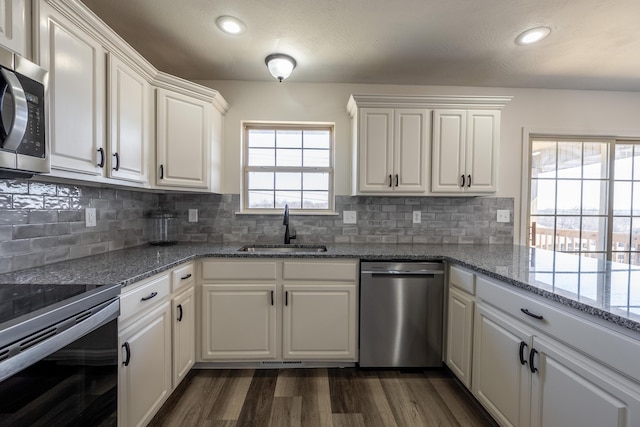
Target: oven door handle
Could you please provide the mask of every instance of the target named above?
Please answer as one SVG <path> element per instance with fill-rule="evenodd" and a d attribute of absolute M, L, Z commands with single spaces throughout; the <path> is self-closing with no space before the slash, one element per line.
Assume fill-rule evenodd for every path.
<path fill-rule="evenodd" d="M 12 122 L 11 129 L 7 131 L 6 137 L 2 145 L 2 148 L 13 151 L 16 151 L 22 142 L 27 129 L 28 115 L 28 106 L 24 90 L 17 77 L 14 73 L 6 69 L 1 69 L 2 76 L 6 82 L 8 90 L 12 93 L 13 102 L 14 116 Z"/>
<path fill-rule="evenodd" d="M 0 363 L 0 381 L 4 380 L 70 344 L 110 321 L 115 319 L 119 316 L 120 309 L 119 298 L 104 304 L 101 309 L 85 319 L 61 332 Z"/>

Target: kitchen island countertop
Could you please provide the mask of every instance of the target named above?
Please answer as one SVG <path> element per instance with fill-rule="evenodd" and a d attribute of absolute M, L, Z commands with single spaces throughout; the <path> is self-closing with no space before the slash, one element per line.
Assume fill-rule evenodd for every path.
<path fill-rule="evenodd" d="M 327 252 L 280 253 L 268 252 L 251 253 L 238 251 L 242 244 L 179 243 L 171 246 L 141 246 L 0 275 L 0 285 L 19 285 L 42 284 L 76 284 L 91 285 L 118 284 L 126 286 L 191 260 L 206 257 L 263 258 L 356 258 L 362 260 L 439 260 L 448 261 L 613 323 L 635 332 L 640 332 L 640 267 L 515 245 L 469 245 L 327 244 Z"/>

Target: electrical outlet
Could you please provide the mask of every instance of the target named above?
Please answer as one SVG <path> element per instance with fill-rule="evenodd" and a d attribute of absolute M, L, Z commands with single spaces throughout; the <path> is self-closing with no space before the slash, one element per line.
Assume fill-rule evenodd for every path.
<path fill-rule="evenodd" d="M 509 223 L 510 221 L 510 210 L 497 210 L 497 222 L 502 223 Z"/>
<path fill-rule="evenodd" d="M 188 212 L 188 222 L 189 222 L 193 223 L 198 222 L 198 210 L 196 209 L 189 209 Z"/>
<path fill-rule="evenodd" d="M 356 224 L 357 222 L 357 216 L 356 211 L 344 211 L 343 214 L 343 223 L 346 224 Z"/>
<path fill-rule="evenodd" d="M 412 220 L 413 220 L 413 224 L 417 224 L 421 223 L 421 211 L 413 211 L 413 215 Z"/>
<path fill-rule="evenodd" d="M 88 227 L 96 227 L 97 223 L 96 212 L 96 208 L 86 208 L 85 211 L 85 226 Z"/>

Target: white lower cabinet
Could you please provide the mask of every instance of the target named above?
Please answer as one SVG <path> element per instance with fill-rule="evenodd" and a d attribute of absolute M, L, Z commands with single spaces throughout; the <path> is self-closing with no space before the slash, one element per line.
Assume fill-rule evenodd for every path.
<path fill-rule="evenodd" d="M 288 360 L 357 361 L 357 285 L 358 261 L 336 261 L 250 260 L 203 260 L 202 265 L 202 326 L 201 357 L 203 361 L 269 361 Z"/>
<path fill-rule="evenodd" d="M 173 388 L 175 389 L 188 373 L 195 362 L 195 310 L 194 287 L 190 287 L 172 299 L 173 337 Z"/>
<path fill-rule="evenodd" d="M 606 426 L 629 427 L 640 425 L 640 385 L 636 378 L 626 376 L 610 368 L 608 360 L 597 360 L 590 355 L 588 348 L 593 337 L 597 337 L 597 327 L 585 320 L 568 334 L 564 333 L 563 326 L 577 320 L 574 316 L 556 308 L 539 303 L 532 298 L 523 296 L 491 280 L 478 276 L 476 281 L 478 301 L 474 324 L 472 393 L 501 426 L 530 426 L 535 427 L 558 426 Z M 620 342 L 628 342 L 628 338 L 619 335 Z M 572 340 L 575 348 L 563 343 Z"/>
<path fill-rule="evenodd" d="M 528 426 L 531 376 L 526 362 L 531 346 L 532 335 L 518 324 L 502 316 L 496 311 L 482 305 L 478 305 L 476 313 L 475 326 L 472 391 L 475 396 L 501 426 Z M 526 343 L 521 352 L 526 355 L 522 364 L 518 354 L 522 342 Z"/>
<path fill-rule="evenodd" d="M 202 286 L 202 304 L 203 358 L 208 359 L 242 360 L 249 359 L 271 360 L 276 358 L 276 315 L 275 296 L 276 286 L 272 284 L 261 285 L 257 284 L 232 284 L 226 285 L 208 284 Z"/>
<path fill-rule="evenodd" d="M 119 407 L 118 426 L 123 427 L 143 426 L 147 424 L 169 395 L 171 391 L 171 333 L 170 304 L 166 301 L 148 313 L 138 318 L 128 327 L 119 333 L 119 344 L 121 349 L 118 391 Z"/>
<path fill-rule="evenodd" d="M 316 360 L 323 359 L 355 359 L 355 335 L 356 287 L 355 285 L 323 285 L 319 286 L 297 285 L 284 285 L 283 289 L 285 293 L 285 305 L 283 311 L 283 358 L 299 360 L 310 359 Z"/>
<path fill-rule="evenodd" d="M 121 427 L 134 427 L 147 425 L 175 388 L 190 370 L 195 361 L 195 309 L 193 263 L 187 264 L 123 288 L 120 300 L 121 311 L 118 319 L 119 339 L 118 424 Z"/>
<path fill-rule="evenodd" d="M 451 286 L 449 288 L 447 314 L 447 330 L 446 363 L 449 368 L 467 388 L 471 388 L 471 373 L 473 330 L 474 305 L 475 305 L 474 297 Z"/>

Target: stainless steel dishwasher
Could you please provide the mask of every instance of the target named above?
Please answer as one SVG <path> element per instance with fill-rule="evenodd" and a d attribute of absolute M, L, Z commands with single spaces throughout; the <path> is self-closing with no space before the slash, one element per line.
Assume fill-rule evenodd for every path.
<path fill-rule="evenodd" d="M 442 363 L 442 340 L 444 292 L 444 268 L 442 262 L 362 262 L 361 267 L 360 300 L 360 347 L 359 366 L 364 367 L 440 367 Z"/>

